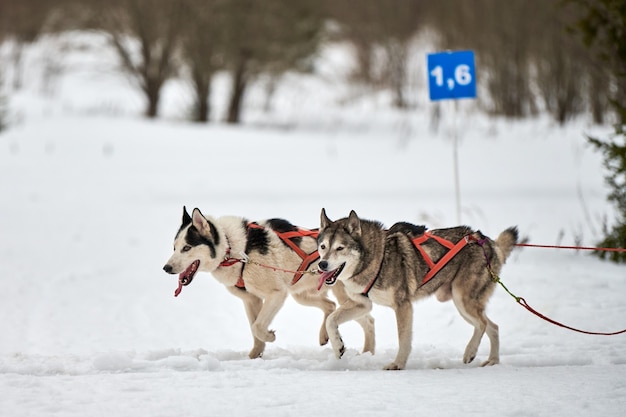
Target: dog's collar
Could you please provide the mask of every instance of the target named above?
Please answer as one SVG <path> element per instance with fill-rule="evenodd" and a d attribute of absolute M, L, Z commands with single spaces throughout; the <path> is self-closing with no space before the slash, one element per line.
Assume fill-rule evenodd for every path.
<path fill-rule="evenodd" d="M 235 258 L 231 257 L 231 248 L 227 238 L 228 245 L 224 257 L 222 261 L 219 265 L 219 267 L 229 267 L 234 265 L 238 263 L 242 263 L 242 266 L 238 280 L 235 285 L 235 287 L 245 290 L 245 284 L 243 278 L 243 271 L 245 267 L 245 263 L 243 259 Z"/>
<path fill-rule="evenodd" d="M 221 267 L 226 267 L 231 266 L 242 261 L 241 259 L 235 258 L 230 257 L 231 249 L 229 246 L 226 250 L 226 251 L 225 255 L 222 261 L 219 265 Z"/>
<path fill-rule="evenodd" d="M 231 266 L 241 261 L 240 259 L 234 258 L 231 257 L 231 247 L 230 242 L 228 238 L 228 236 L 224 235 L 227 245 L 227 247 L 222 261 L 219 265 L 219 267 L 226 267 Z"/>

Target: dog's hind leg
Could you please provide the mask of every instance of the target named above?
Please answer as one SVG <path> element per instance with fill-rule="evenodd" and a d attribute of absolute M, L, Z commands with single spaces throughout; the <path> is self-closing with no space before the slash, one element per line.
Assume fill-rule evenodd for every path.
<path fill-rule="evenodd" d="M 463 358 L 463 363 L 469 363 L 473 361 L 476 355 L 483 335 L 486 333 L 490 341 L 490 353 L 488 359 L 480 366 L 493 365 L 499 363 L 499 331 L 498 326 L 489 319 L 485 313 L 485 304 L 488 297 L 472 298 L 461 290 L 453 286 L 453 299 L 454 303 L 462 317 L 470 324 L 474 327 L 474 332 L 466 348 Z"/>
<path fill-rule="evenodd" d="M 499 355 L 499 329 L 498 325 L 493 322 L 485 315 L 484 317 L 487 322 L 486 332 L 488 337 L 490 341 L 490 353 L 487 361 L 483 362 L 480 366 L 489 366 L 498 364 L 500 362 Z"/>
<path fill-rule="evenodd" d="M 413 307 L 410 300 L 407 300 L 399 305 L 394 307 L 394 309 L 396 316 L 399 344 L 399 350 L 393 362 L 384 367 L 385 370 L 401 370 L 405 368 L 411 349 L 412 339 L 413 313 Z"/>
<path fill-rule="evenodd" d="M 353 299 L 348 299 L 342 304 L 330 315 L 326 321 L 326 326 L 330 341 L 337 358 L 341 358 L 345 351 L 345 346 L 338 329 L 339 325 L 351 320 L 355 320 L 358 322 L 368 315 L 372 308 L 372 302 L 367 296 L 360 296 L 360 301 L 356 301 Z"/>
<path fill-rule="evenodd" d="M 325 292 L 315 290 L 299 293 L 291 293 L 295 301 L 303 305 L 316 307 L 322 310 L 324 314 L 323 322 L 322 323 L 319 334 L 319 343 L 323 346 L 327 344 L 329 339 L 326 327 L 326 321 L 329 315 L 335 311 L 336 306 L 334 302 L 327 297 Z"/>
<path fill-rule="evenodd" d="M 242 299 L 250 326 L 254 342 L 254 344 L 248 355 L 250 359 L 253 359 L 261 357 L 265 348 L 265 342 L 259 339 L 254 335 L 254 331 L 252 330 L 252 326 L 256 320 L 264 302 L 261 299 L 245 290 L 234 287 L 228 287 L 229 291 L 238 297 Z"/>
<path fill-rule="evenodd" d="M 370 352 L 372 355 L 375 354 L 375 320 L 369 313 L 364 316 L 355 320 L 362 328 L 364 332 L 364 340 L 363 353 Z M 337 281 L 335 285 L 331 287 L 332 291 L 340 305 L 344 304 L 349 298 L 345 289 L 345 287 L 341 281 Z"/>

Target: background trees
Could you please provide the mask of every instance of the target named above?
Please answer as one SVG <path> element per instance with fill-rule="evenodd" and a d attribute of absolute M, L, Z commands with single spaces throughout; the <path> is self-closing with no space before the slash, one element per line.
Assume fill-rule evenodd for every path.
<path fill-rule="evenodd" d="M 88 24 L 104 33 L 118 56 L 121 68 L 129 77 L 133 84 L 142 91 L 146 99 L 145 115 L 150 118 L 157 117 L 161 90 L 165 82 L 177 73 L 176 57 L 181 39 L 183 23 L 183 9 L 178 2 L 166 0 L 113 0 L 105 3 L 94 1 L 87 4 L 93 14 Z"/>
<path fill-rule="evenodd" d="M 0 0 L 0 40 L 12 41 L 14 67 L 19 68 L 20 45 L 32 40 L 55 25 L 55 30 L 94 29 L 104 34 L 117 54 L 119 68 L 127 74 L 146 99 L 145 115 L 157 117 L 161 89 L 171 78 L 183 79 L 191 85 L 190 119 L 201 122 L 210 120 L 211 82 L 215 74 L 228 74 L 232 82 L 224 114 L 213 118 L 240 123 L 248 86 L 262 76 L 276 85 L 285 72 L 312 69 L 310 63 L 320 46 L 339 41 L 353 45 L 355 70 L 348 82 L 356 82 L 389 91 L 392 105 L 398 108 L 413 108 L 419 101 L 411 85 L 424 85 L 423 80 L 414 80 L 415 66 L 424 65 L 425 60 L 414 57 L 416 40 L 427 39 L 437 49 L 474 49 L 476 53 L 479 76 L 479 106 L 490 113 L 510 117 L 527 117 L 545 111 L 560 123 L 579 114 L 588 114 L 598 123 L 610 117 L 626 118 L 626 83 L 621 76 L 626 70 L 616 58 L 624 53 L 623 27 L 617 26 L 625 4 L 610 0 L 474 0 L 442 0 L 435 2 L 423 0 L 339 0 L 322 2 L 309 0 L 114 0 L 105 3 L 95 0 L 26 0 L 20 1 Z M 578 38 L 571 33 L 573 28 L 585 26 L 584 36 Z M 15 87 L 21 83 L 18 71 L 12 71 Z M 591 49 L 582 47 L 581 38 L 590 45 Z"/>
<path fill-rule="evenodd" d="M 355 80 L 377 87 L 389 88 L 393 96 L 392 106 L 399 108 L 405 108 L 408 104 L 406 94 L 408 79 L 408 68 L 410 44 L 419 30 L 423 9 L 422 4 L 424 0 L 391 0 L 383 2 L 376 0 L 362 0 L 355 8 L 355 2 L 350 0 L 329 1 L 328 9 L 330 16 L 340 26 L 339 36 L 353 44 L 356 52 L 357 69 L 353 75 Z M 379 50 L 383 58 L 377 60 L 376 55 Z"/>
<path fill-rule="evenodd" d="M 266 0 L 262 2 L 251 0 L 223 0 L 219 7 L 223 53 L 226 67 L 231 76 L 232 83 L 226 119 L 228 123 L 238 123 L 240 119 L 242 102 L 249 83 L 256 77 L 263 73 L 276 77 L 289 70 L 301 69 L 304 62 L 316 52 L 323 23 L 321 11 L 313 0 Z"/>
<path fill-rule="evenodd" d="M 11 63 L 14 67 L 12 86 L 15 90 L 21 88 L 23 80 L 22 61 L 22 55 L 24 46 L 36 40 L 41 33 L 45 31 L 56 5 L 63 4 L 63 0 L 56 4 L 51 0 L 26 0 L 20 1 L 0 0 L 0 43 L 7 40 L 12 40 Z"/>
<path fill-rule="evenodd" d="M 482 106 L 494 114 L 512 117 L 524 117 L 535 114 L 540 110 L 545 110 L 561 123 L 572 117 L 585 111 L 591 112 L 595 121 L 600 122 L 610 110 L 605 99 L 609 93 L 610 87 L 605 78 L 605 72 L 597 63 L 597 59 L 574 38 L 569 30 L 582 13 L 581 5 L 557 0 L 512 0 L 505 2 L 494 0 L 477 0 L 469 3 L 456 0 L 442 0 L 426 8 L 428 23 L 439 36 L 439 47 L 443 49 L 475 49 L 483 80 L 478 80 L 488 94 L 479 98 Z"/>
<path fill-rule="evenodd" d="M 210 117 L 210 105 L 211 83 L 216 72 L 224 68 L 223 47 L 222 49 L 223 37 L 220 30 L 221 21 L 218 10 L 219 0 L 185 0 L 183 11 L 183 22 L 181 36 L 181 57 L 187 72 L 187 76 L 194 92 L 192 102 L 191 119 L 196 122 L 208 122 Z"/>

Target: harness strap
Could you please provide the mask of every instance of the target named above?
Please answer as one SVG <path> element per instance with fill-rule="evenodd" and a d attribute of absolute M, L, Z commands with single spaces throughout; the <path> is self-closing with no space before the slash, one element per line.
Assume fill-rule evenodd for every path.
<path fill-rule="evenodd" d="M 309 254 L 303 251 L 296 243 L 292 241 L 293 238 L 302 237 L 311 237 L 316 239 L 319 233 L 318 230 L 313 230 L 298 228 L 295 231 L 283 232 L 274 231 L 280 239 L 292 249 L 303 261 L 294 276 L 290 285 L 295 285 L 302 277 L 304 273 L 312 263 L 319 259 L 319 255 L 317 250 Z M 262 229 L 266 228 L 256 223 L 248 223 L 248 228 Z"/>
<path fill-rule="evenodd" d="M 455 243 L 426 231 L 421 235 L 411 240 L 420 253 L 430 269 L 423 279 L 421 285 L 425 284 L 429 281 L 464 247 L 471 241 L 475 241 L 482 244 L 484 240 L 479 240 L 470 234 L 462 238 L 459 242 Z M 448 248 L 448 252 L 435 263 L 430 257 L 421 245 L 430 239 L 433 239 L 443 246 Z M 380 274 L 380 268 L 375 277 L 370 281 L 361 294 L 367 297 L 371 289 L 377 280 Z"/>
<path fill-rule="evenodd" d="M 245 264 L 243 264 L 240 277 L 235 285 L 237 288 L 245 290 L 245 285 L 242 275 L 243 277 L 243 269 L 245 268 Z"/>
<path fill-rule="evenodd" d="M 467 245 L 470 239 L 471 235 L 466 236 L 455 244 L 441 237 L 434 235 L 429 232 L 425 232 L 424 234 L 412 240 L 413 243 L 419 251 L 428 265 L 430 269 L 423 279 L 421 285 L 425 284 L 437 274 L 461 249 Z M 448 252 L 435 263 L 432 260 L 421 245 L 430 238 L 434 239 L 443 246 L 449 249 Z"/>
<path fill-rule="evenodd" d="M 380 267 L 379 270 L 375 277 L 370 281 L 361 294 L 362 295 L 369 297 L 369 293 L 371 289 L 374 285 L 378 278 L 380 274 Z M 381 262 L 381 266 L 382 268 L 382 264 Z"/>

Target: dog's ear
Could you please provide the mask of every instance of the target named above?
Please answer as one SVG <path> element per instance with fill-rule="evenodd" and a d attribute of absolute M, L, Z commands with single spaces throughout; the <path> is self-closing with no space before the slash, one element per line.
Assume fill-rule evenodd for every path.
<path fill-rule="evenodd" d="M 360 220 L 358 216 L 354 210 L 351 210 L 350 214 L 349 214 L 347 227 L 349 232 L 354 235 L 360 236 L 361 234 L 361 224 Z"/>
<path fill-rule="evenodd" d="M 210 227 L 207 220 L 198 208 L 194 208 L 192 215 L 192 223 L 198 230 L 201 234 L 206 236 L 210 236 Z"/>
<path fill-rule="evenodd" d="M 186 209 L 186 206 L 184 206 L 183 209 L 182 223 L 182 227 L 184 227 L 191 223 L 192 222 L 192 218 L 191 217 L 188 213 Z"/>
<path fill-rule="evenodd" d="M 329 226 L 332 222 L 327 216 L 324 208 L 322 208 L 320 218 L 320 229 L 324 229 Z"/>

